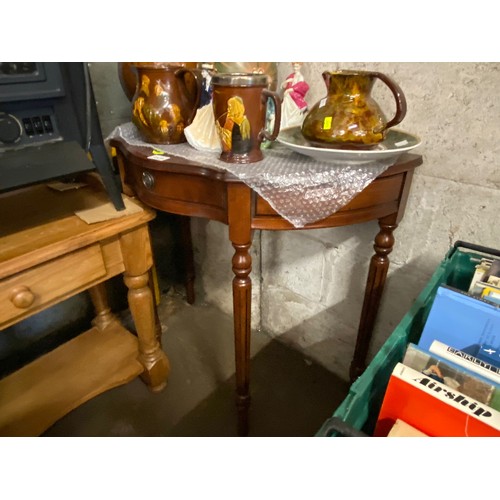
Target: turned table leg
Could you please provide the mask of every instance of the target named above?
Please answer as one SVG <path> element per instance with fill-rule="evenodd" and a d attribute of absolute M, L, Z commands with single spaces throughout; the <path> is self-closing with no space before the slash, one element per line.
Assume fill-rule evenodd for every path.
<path fill-rule="evenodd" d="M 100 330 L 104 330 L 109 324 L 117 320 L 116 316 L 112 313 L 108 303 L 107 295 L 105 285 L 105 283 L 99 283 L 88 290 L 95 310 L 96 316 L 92 321 L 92 324 Z"/>
<path fill-rule="evenodd" d="M 195 281 L 194 262 L 192 240 L 190 221 L 191 221 L 190 217 L 184 216 L 181 219 L 181 234 L 183 249 L 186 276 L 185 277 L 185 281 L 187 301 L 190 304 L 194 304 L 195 300 L 194 281 Z"/>
<path fill-rule="evenodd" d="M 389 260 L 388 256 L 392 250 L 394 245 L 394 241 L 393 231 L 397 228 L 396 217 L 397 213 L 379 220 L 379 224 L 380 230 L 375 238 L 374 245 L 375 254 L 371 258 L 364 299 L 354 354 L 350 368 L 350 377 L 352 382 L 362 374 L 366 367 L 366 360 L 375 322 L 380 304 L 389 266 Z"/>
<path fill-rule="evenodd" d="M 170 363 L 160 344 L 157 334 L 156 316 L 153 294 L 149 285 L 149 271 L 152 265 L 152 258 L 148 227 L 143 225 L 137 229 L 121 235 L 120 242 L 125 267 L 124 280 L 128 290 L 128 300 L 131 313 L 137 331 L 139 346 L 139 359 L 145 370 L 141 376 L 153 392 L 157 392 L 165 388 L 170 368 Z"/>
<path fill-rule="evenodd" d="M 236 402 L 238 413 L 238 435 L 243 436 L 248 435 L 248 415 L 250 404 L 250 393 L 249 389 L 250 371 L 251 308 L 251 300 L 252 284 L 250 276 L 252 265 L 252 259 L 249 252 L 252 241 L 252 234 L 250 222 L 251 206 L 251 191 L 247 186 L 235 185 L 229 189 L 228 199 L 229 227 L 229 236 L 235 251 L 232 261 L 232 269 L 235 276 L 232 283 L 233 296 L 234 333 L 236 376 Z"/>
<path fill-rule="evenodd" d="M 250 243 L 240 245 L 233 243 L 235 251 L 232 261 L 232 268 L 235 275 L 233 282 L 233 305 L 236 372 L 236 401 L 238 412 L 238 435 L 248 435 L 248 412 L 250 404 L 249 379 L 250 360 L 251 294 L 252 285 L 250 276 L 251 268 L 251 257 L 249 253 Z"/>

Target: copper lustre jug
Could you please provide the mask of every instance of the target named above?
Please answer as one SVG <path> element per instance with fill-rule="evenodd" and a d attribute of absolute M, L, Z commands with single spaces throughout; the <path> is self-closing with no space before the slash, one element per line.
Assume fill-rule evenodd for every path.
<path fill-rule="evenodd" d="M 132 102 L 132 121 L 146 142 L 157 144 L 174 144 L 185 142 L 184 128 L 190 124 L 194 118 L 199 104 L 201 92 L 201 81 L 196 73 L 190 69 L 179 66 L 140 63 L 140 65 L 132 66 L 137 75 L 137 86 Z M 192 82 L 196 82 L 194 90 Z"/>
<path fill-rule="evenodd" d="M 379 72 L 341 70 L 333 72 L 326 71 L 322 73 L 328 92 L 326 96 L 313 106 L 305 118 L 301 128 L 303 136 L 316 146 L 322 147 L 362 149 L 370 149 L 385 139 L 387 129 L 400 123 L 406 115 L 406 99 L 400 87 L 390 78 L 384 74 Z M 396 110 L 395 115 L 389 122 L 371 95 L 371 90 L 377 78 L 389 87 L 396 101 Z"/>

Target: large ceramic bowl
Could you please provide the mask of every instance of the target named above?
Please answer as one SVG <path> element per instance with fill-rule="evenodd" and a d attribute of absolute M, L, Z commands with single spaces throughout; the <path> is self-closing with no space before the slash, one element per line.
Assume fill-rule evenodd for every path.
<path fill-rule="evenodd" d="M 358 163 L 365 163 L 384 159 L 395 158 L 419 146 L 421 142 L 418 137 L 396 129 L 389 129 L 385 139 L 372 149 L 366 150 L 338 148 L 332 147 L 316 147 L 302 135 L 301 126 L 287 128 L 281 130 L 276 140 L 285 146 L 296 152 L 313 158 L 319 161 L 346 161 Z"/>

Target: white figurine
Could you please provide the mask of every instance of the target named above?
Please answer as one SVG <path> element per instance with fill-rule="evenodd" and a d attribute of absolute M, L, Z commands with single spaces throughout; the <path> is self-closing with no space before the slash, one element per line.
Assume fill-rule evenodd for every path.
<path fill-rule="evenodd" d="M 212 91 L 211 80 L 214 69 L 213 63 L 202 63 L 201 67 L 202 81 L 202 85 L 200 101 L 200 106 L 196 113 L 195 117 L 191 124 L 183 130 L 189 144 L 196 150 L 208 152 L 221 152 L 221 147 L 220 142 L 215 125 L 215 121 L 212 104 Z"/>
<path fill-rule="evenodd" d="M 280 128 L 282 129 L 301 125 L 303 121 L 308 108 L 307 102 L 305 100 L 305 96 L 309 89 L 309 85 L 304 81 L 304 77 L 300 71 L 301 63 L 293 62 L 293 71 L 282 84 L 281 87 L 284 91 L 282 107 L 281 121 Z"/>

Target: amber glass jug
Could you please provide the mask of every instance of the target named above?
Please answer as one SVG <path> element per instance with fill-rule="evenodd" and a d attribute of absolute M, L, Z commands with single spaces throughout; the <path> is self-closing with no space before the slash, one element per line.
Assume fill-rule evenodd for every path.
<path fill-rule="evenodd" d="M 374 147 L 385 138 L 386 130 L 401 122 L 406 114 L 406 99 L 401 89 L 392 79 L 380 72 L 354 71 L 343 70 L 333 72 L 325 71 L 322 75 L 328 91 L 327 96 L 314 105 L 306 116 L 302 125 L 302 135 L 316 146 L 338 148 L 367 149 Z M 376 79 L 380 79 L 389 87 L 396 101 L 396 114 L 389 122 L 379 106 L 371 96 L 371 91 Z"/>
<path fill-rule="evenodd" d="M 146 142 L 157 144 L 175 144 L 187 141 L 183 131 L 193 120 L 199 104 L 201 92 L 201 81 L 193 71 L 187 68 L 178 66 L 141 63 L 133 68 L 137 75 L 137 86 L 132 102 L 132 120 Z M 189 83 L 196 82 L 195 88 Z"/>

